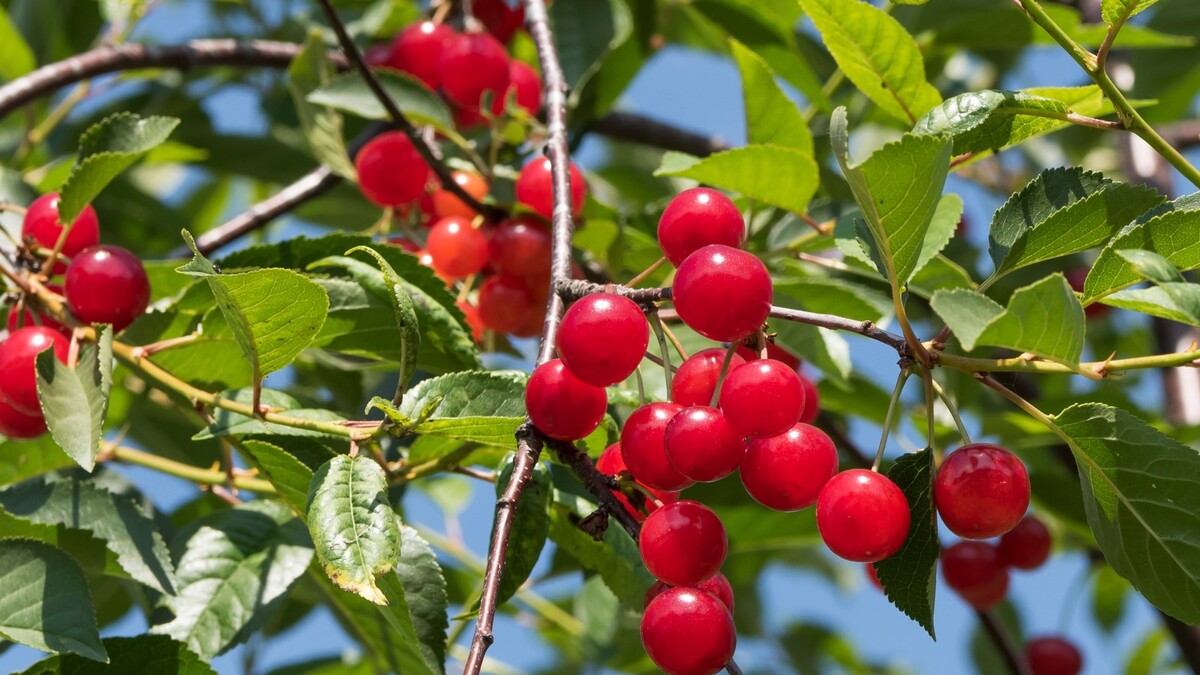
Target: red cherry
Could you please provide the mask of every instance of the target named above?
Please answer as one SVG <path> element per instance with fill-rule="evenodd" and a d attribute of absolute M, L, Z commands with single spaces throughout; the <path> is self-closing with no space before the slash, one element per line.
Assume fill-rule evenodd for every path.
<path fill-rule="evenodd" d="M 489 32 L 502 42 L 508 43 L 524 22 L 524 7 L 518 2 L 515 9 L 503 0 L 475 0 L 473 7 L 473 12 L 476 18 L 486 27 Z"/>
<path fill-rule="evenodd" d="M 1038 638 L 1027 642 L 1025 650 L 1025 657 L 1032 675 L 1078 675 L 1083 666 L 1083 657 L 1077 648 L 1070 642 L 1063 638 L 1051 636 Z"/>
<path fill-rule="evenodd" d="M 407 136 L 401 132 L 385 132 L 367 142 L 355 157 L 355 165 L 358 173 L 360 189 L 369 200 L 378 205 L 396 207 L 418 199 L 424 192 L 432 173 Z"/>
<path fill-rule="evenodd" d="M 479 272 L 487 265 L 489 244 L 486 236 L 481 229 L 472 226 L 469 220 L 459 217 L 447 217 L 440 220 L 430 229 L 426 244 L 427 249 L 432 259 L 434 268 L 440 275 L 453 279 L 459 279 Z"/>
<path fill-rule="evenodd" d="M 435 215 L 443 218 L 454 216 L 472 220 L 478 214 L 450 191 L 443 188 L 435 190 L 430 197 L 432 210 Z M 472 172 L 455 170 L 451 174 L 453 181 L 469 195 L 480 201 L 488 194 L 489 186 L 486 180 L 478 174 Z"/>
<path fill-rule="evenodd" d="M 1050 554 L 1051 546 L 1051 535 L 1046 526 L 1038 519 L 1032 516 L 1025 516 L 1013 529 L 1001 536 L 998 545 L 998 551 L 1001 563 L 1007 566 L 1027 570 L 1036 569 L 1046 562 Z"/>
<path fill-rule="evenodd" d="M 406 251 L 414 254 L 421 251 L 421 247 L 414 242 L 403 236 L 394 236 L 387 239 L 388 244 L 399 247 Z"/>
<path fill-rule="evenodd" d="M 883 586 L 878 576 L 878 573 L 873 563 L 865 563 L 864 566 L 868 579 L 875 588 L 880 591 L 884 591 Z"/>
<path fill-rule="evenodd" d="M 36 383 L 35 357 L 41 352 L 52 347 L 60 362 L 66 363 L 70 346 L 69 340 L 60 333 L 45 326 L 28 326 L 12 332 L 0 344 L 0 400 L 5 401 L 19 413 L 32 416 L 41 416 Z"/>
<path fill-rule="evenodd" d="M 528 217 L 517 217 L 502 221 L 495 229 L 491 238 L 489 252 L 492 264 L 497 272 L 527 278 L 534 277 L 548 279 L 551 263 L 552 249 L 551 236 L 548 230 L 543 224 Z"/>
<path fill-rule="evenodd" d="M 512 332 L 522 327 L 535 307 L 532 298 L 523 281 L 519 278 L 506 275 L 496 275 L 490 277 L 481 285 L 478 296 L 478 302 L 480 317 L 485 326 L 500 333 Z"/>
<path fill-rule="evenodd" d="M 740 469 L 741 480 L 750 496 L 767 508 L 780 511 L 792 511 L 805 508 L 815 503 L 822 489 L 837 472 L 838 454 L 832 440 L 820 430 L 803 423 L 798 423 L 785 433 L 774 437 L 752 440 L 749 444 Z"/>
<path fill-rule="evenodd" d="M 45 433 L 47 429 L 44 419 L 39 411 L 37 415 L 28 415 L 17 410 L 0 396 L 0 436 L 15 440 L 26 440 L 36 438 Z"/>
<path fill-rule="evenodd" d="M 509 68 L 509 75 L 510 81 L 509 90 L 512 94 L 516 105 L 531 115 L 536 115 L 542 105 L 542 81 L 534 69 L 523 62 L 516 60 L 511 60 Z"/>
<path fill-rule="evenodd" d="M 1084 267 L 1076 267 L 1066 271 L 1065 276 L 1071 288 L 1078 293 L 1082 293 L 1084 289 L 1086 279 L 1091 269 Z M 1085 318 L 1090 319 L 1102 316 L 1110 311 L 1111 307 L 1099 302 L 1094 302 L 1084 308 Z"/>
<path fill-rule="evenodd" d="M 363 53 L 364 61 L 371 67 L 378 67 L 387 66 L 391 58 L 392 48 L 390 43 L 371 44 Z"/>
<path fill-rule="evenodd" d="M 639 539 L 640 553 L 647 568 L 657 579 L 674 586 L 694 585 L 710 578 L 718 572 L 726 557 L 728 545 L 725 529 L 718 516 L 709 508 L 698 502 L 686 499 L 664 506 L 648 516 L 642 527 Z"/>
<path fill-rule="evenodd" d="M 961 541 L 943 551 L 941 558 L 943 575 L 947 584 L 959 594 L 968 604 L 977 609 L 987 609 L 994 606 L 1003 600 L 1007 591 L 1009 580 L 1007 569 L 1000 562 L 996 547 L 984 542 L 970 541 Z"/>
<path fill-rule="evenodd" d="M 668 459 L 664 446 L 666 425 L 683 407 L 672 403 L 654 402 L 643 406 L 632 413 L 627 419 L 620 435 L 622 453 L 630 471 L 638 481 L 651 487 L 666 490 L 680 490 L 691 485 L 692 481 L 678 471 Z"/>
<path fill-rule="evenodd" d="M 596 429 L 603 420 L 607 405 L 606 390 L 582 382 L 569 372 L 560 360 L 553 359 L 536 368 L 528 381 L 525 397 L 527 412 L 534 425 L 549 437 L 559 440 L 572 441 L 582 439 Z"/>
<path fill-rule="evenodd" d="M 721 601 L 731 613 L 734 608 L 734 594 L 731 584 L 723 574 L 718 573 L 712 577 L 698 584 L 686 587 L 708 593 Z M 652 600 L 673 587 L 661 581 L 656 581 L 645 594 L 643 608 L 647 607 Z"/>
<path fill-rule="evenodd" d="M 473 339 L 478 343 L 482 342 L 483 332 L 485 327 L 480 316 L 479 309 L 464 300 L 460 300 L 455 303 L 463 313 L 466 321 L 471 330 Z"/>
<path fill-rule="evenodd" d="M 59 193 L 48 193 L 32 201 L 25 215 L 22 226 L 22 238 L 34 240 L 38 246 L 49 251 L 54 249 L 64 227 L 60 221 L 58 208 L 60 199 Z M 92 206 L 87 205 L 75 220 L 68 235 L 61 252 L 67 258 L 73 260 L 83 249 L 96 245 L 99 241 L 99 227 L 97 215 Z M 53 274 L 62 274 L 67 265 L 61 261 L 55 263 Z"/>
<path fill-rule="evenodd" d="M 441 84 L 438 65 L 443 49 L 455 35 L 454 31 L 447 26 L 429 21 L 425 21 L 408 26 L 393 39 L 388 65 L 394 68 L 408 73 L 420 80 L 432 89 L 437 90 Z"/>
<path fill-rule="evenodd" d="M 632 300 L 610 293 L 594 293 L 574 302 L 564 315 L 558 332 L 556 345 L 560 357 L 571 371 L 582 380 L 596 386 L 609 386 L 627 379 L 642 361 L 649 339 L 649 327 L 642 311 Z"/>
<path fill-rule="evenodd" d="M 745 436 L 756 438 L 766 438 L 784 433 L 799 421 L 804 405 L 804 391 L 796 372 L 780 362 L 767 359 L 761 359 L 744 363 L 736 368 L 731 369 L 722 385 L 719 397 L 720 407 L 730 424 Z"/>
<path fill-rule="evenodd" d="M 666 428 L 664 438 L 664 450 L 672 466 L 688 479 L 700 482 L 713 482 L 733 473 L 742 461 L 746 448 L 745 440 L 726 420 L 721 411 L 707 406 L 692 406 L 681 411 L 671 419 Z"/>
<path fill-rule="evenodd" d="M 740 212 L 730 199 L 719 191 L 707 188 L 698 187 L 683 191 L 672 199 L 659 220 L 657 234 L 659 243 L 665 256 L 677 267 L 692 253 L 706 245 L 717 244 L 738 248 L 745 240 L 745 224 Z"/>
<path fill-rule="evenodd" d="M 938 471 L 934 485 L 934 500 L 941 519 L 954 534 L 966 539 L 985 539 L 1001 535 L 1015 527 L 1028 509 L 1030 497 L 1030 485 L 1028 475 L 1023 464 L 1015 455 L 1001 447 L 989 444 L 979 443 L 961 447 L 947 457 Z"/>
<path fill-rule="evenodd" d="M 116 246 L 102 245 L 87 249 L 76 256 L 66 272 L 64 286 L 67 303 L 75 317 L 87 324 L 111 324 L 115 333 L 119 332 L 144 313 L 149 303 L 151 291 L 148 277 L 140 260 L 126 249 Z"/>
<path fill-rule="evenodd" d="M 641 639 L 647 654 L 656 665 L 668 675 L 711 675 L 721 670 L 734 655 L 737 636 L 732 616 L 720 600 L 709 594 L 690 588 L 671 588 L 655 598 L 646 609 L 641 622 Z"/>
<path fill-rule="evenodd" d="M 522 325 L 512 331 L 511 334 L 516 337 L 526 338 L 539 337 L 544 327 L 544 314 L 542 310 L 544 303 L 536 304 L 529 309 Z"/>
<path fill-rule="evenodd" d="M 455 127 L 463 131 L 468 131 L 478 127 L 483 127 L 489 125 L 489 120 L 477 109 L 458 106 L 453 106 L 453 116 Z"/>
<path fill-rule="evenodd" d="M 876 562 L 892 555 L 903 545 L 909 531 L 910 513 L 907 501 L 899 487 L 884 475 L 864 469 L 851 469 L 838 474 L 828 481 L 818 496 L 816 508 L 817 525 L 823 540 L 833 553 L 845 559 L 857 562 Z"/>
<path fill-rule="evenodd" d="M 715 244 L 701 248 L 691 255 L 678 267 L 673 288 L 673 301 L 680 318 L 690 327 L 705 337 L 722 342 L 736 342 L 760 328 L 768 315 L 773 297 L 770 275 L 761 261 L 752 254 L 727 246 Z"/>
<path fill-rule="evenodd" d="M 607 448 L 596 461 L 596 467 L 600 472 L 610 476 L 615 476 L 628 469 L 624 460 L 619 443 L 614 443 Z M 615 497 L 638 522 L 645 521 L 646 515 L 640 509 L 636 508 L 620 490 L 612 490 Z M 665 505 L 679 500 L 679 493 L 646 487 L 653 494 Z M 660 508 L 648 499 L 641 499 L 648 513 Z"/>
<path fill-rule="evenodd" d="M 710 405 L 713 396 L 727 349 L 711 348 L 697 352 L 684 361 L 675 372 L 671 389 L 671 400 L 682 406 Z M 729 369 L 732 370 L 746 361 L 735 353 L 730 360 Z"/>
<path fill-rule="evenodd" d="M 450 100 L 465 108 L 480 109 L 485 94 L 490 94 L 493 100 L 504 95 L 509 85 L 509 58 L 504 46 L 491 35 L 484 33 L 464 33 L 450 37 L 443 48 L 438 61 L 438 73 L 442 90 Z"/>
<path fill-rule="evenodd" d="M 786 349 L 772 342 L 767 342 L 766 349 L 766 358 L 772 359 L 783 363 L 793 369 L 799 371 L 802 364 L 801 359 Z M 760 358 L 760 353 L 743 345 L 739 345 L 736 350 L 736 353 L 748 361 Z"/>
<path fill-rule="evenodd" d="M 516 200 L 547 220 L 552 219 L 553 209 L 553 191 L 551 173 L 551 164 L 549 158 L 538 158 L 529 162 L 522 168 L 515 185 Z M 572 161 L 569 166 L 572 213 L 577 219 L 582 212 L 586 195 L 586 184 L 582 173 Z"/>
<path fill-rule="evenodd" d="M 800 418 L 800 421 L 807 424 L 811 424 L 816 421 L 820 413 L 819 402 L 819 392 L 815 383 L 810 379 L 799 373 L 797 374 L 804 392 L 804 403 Z"/>

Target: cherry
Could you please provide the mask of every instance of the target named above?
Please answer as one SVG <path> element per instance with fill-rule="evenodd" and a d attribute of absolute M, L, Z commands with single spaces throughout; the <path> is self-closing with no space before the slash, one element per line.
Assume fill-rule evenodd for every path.
<path fill-rule="evenodd" d="M 1001 536 L 998 545 L 998 552 L 1001 563 L 1007 566 L 1027 570 L 1036 569 L 1046 562 L 1050 554 L 1051 544 L 1051 535 L 1046 526 L 1038 519 L 1032 516 L 1025 516 L 1013 529 Z"/>
<path fill-rule="evenodd" d="M 606 448 L 596 461 L 596 467 L 600 472 L 613 477 L 628 469 L 622 454 L 620 444 L 615 443 Z M 640 509 L 634 506 L 621 490 L 611 490 L 617 499 L 635 519 L 641 522 L 645 520 L 646 514 Z M 679 493 L 646 487 L 663 504 L 673 503 L 679 500 Z M 660 508 L 653 501 L 644 498 L 640 500 L 646 508 L 647 512 L 652 512 Z"/>
<path fill-rule="evenodd" d="M 489 277 L 481 286 L 478 295 L 478 303 L 480 318 L 485 326 L 495 331 L 503 333 L 511 332 L 522 327 L 535 307 L 530 293 L 520 278 L 501 274 Z"/>
<path fill-rule="evenodd" d="M 527 278 L 540 278 L 544 284 L 549 275 L 552 253 L 551 235 L 544 225 L 530 217 L 518 217 L 502 221 L 494 230 L 490 243 L 489 253 L 492 265 L 497 272 Z"/>
<path fill-rule="evenodd" d="M 447 39 L 438 60 L 438 74 L 442 90 L 451 101 L 467 109 L 480 109 L 484 95 L 489 93 L 493 100 L 503 96 L 509 86 L 509 58 L 503 44 L 487 33 L 465 33 L 455 35 Z"/>
<path fill-rule="evenodd" d="M 1076 675 L 1083 669 L 1083 657 L 1077 648 L 1070 642 L 1063 638 L 1054 636 L 1046 636 L 1032 640 L 1027 643 L 1025 649 L 1025 658 L 1032 675 Z"/>
<path fill-rule="evenodd" d="M 1001 564 L 996 547 L 984 542 L 970 541 L 961 541 L 943 551 L 941 558 L 942 570 L 946 583 L 960 595 L 968 604 L 977 609 L 987 609 L 994 606 L 1004 599 L 1008 587 L 1009 579 L 1007 569 Z"/>
<path fill-rule="evenodd" d="M 486 27 L 489 32 L 502 42 L 508 43 L 524 22 L 524 7 L 518 2 L 515 9 L 503 0 L 475 0 L 473 7 L 473 12 L 476 18 Z"/>
<path fill-rule="evenodd" d="M 544 327 L 544 315 L 540 308 L 544 306 L 544 303 L 536 303 L 527 313 L 524 321 L 521 326 L 515 329 L 511 332 L 513 336 L 525 338 L 539 337 Z"/>
<path fill-rule="evenodd" d="M 489 244 L 486 236 L 481 229 L 472 226 L 469 220 L 459 217 L 448 217 L 438 220 L 430 230 L 426 243 L 427 249 L 432 259 L 434 269 L 441 275 L 453 279 L 459 279 L 479 272 L 487 265 Z"/>
<path fill-rule="evenodd" d="M 479 310 L 476 306 L 471 304 L 464 300 L 460 300 L 456 302 L 456 306 L 463 312 L 464 318 L 471 330 L 472 336 L 476 343 L 482 342 L 483 332 L 485 327 L 482 321 Z"/>
<path fill-rule="evenodd" d="M 804 403 L 800 418 L 800 422 L 807 424 L 811 424 L 816 421 L 820 413 L 819 402 L 819 392 L 815 383 L 810 379 L 798 373 L 798 377 L 804 392 Z"/>
<path fill-rule="evenodd" d="M 716 513 L 701 503 L 689 500 L 682 500 L 664 506 L 648 516 L 642 527 L 639 539 L 640 552 L 647 569 L 659 580 L 674 586 L 685 586 L 697 584 L 712 577 L 718 572 L 726 557 L 728 545 L 725 529 Z"/>
<path fill-rule="evenodd" d="M 455 35 L 454 31 L 447 26 L 429 21 L 425 21 L 409 26 L 396 35 L 392 44 L 391 55 L 387 65 L 410 74 L 436 91 L 442 85 L 439 73 L 439 62 L 443 49 Z"/>
<path fill-rule="evenodd" d="M 380 206 L 395 207 L 408 203 L 420 197 L 431 178 L 432 172 L 406 135 L 400 131 L 383 133 L 367 142 L 355 157 L 355 164 L 359 179 L 359 187 L 367 199 Z"/>
<path fill-rule="evenodd" d="M 665 256 L 677 267 L 692 253 L 708 244 L 720 244 L 738 249 L 745 240 L 745 226 L 741 213 L 729 198 L 720 192 L 709 188 L 698 187 L 683 191 L 671 200 L 659 220 L 657 234 L 659 243 Z"/>
<path fill-rule="evenodd" d="M 673 288 L 674 306 L 683 322 L 703 336 L 721 342 L 736 342 L 760 328 L 769 313 L 773 296 L 770 275 L 761 261 L 752 254 L 723 245 L 713 244 L 701 248 L 691 255 L 678 267 Z"/>
<path fill-rule="evenodd" d="M 41 413 L 37 391 L 35 361 L 37 354 L 52 347 L 60 362 L 66 363 L 70 346 L 68 339 L 60 333 L 45 326 L 28 326 L 12 332 L 0 345 L 0 401 L 4 401 L 21 414 L 40 417 Z"/>
<path fill-rule="evenodd" d="M 1030 483 L 1024 464 L 1012 453 L 996 445 L 979 443 L 961 447 L 947 457 L 938 471 L 934 485 L 934 500 L 941 519 L 954 534 L 966 539 L 983 539 L 1001 535 L 1015 527 L 1028 509 L 1030 497 Z"/>
<path fill-rule="evenodd" d="M 851 469 L 838 474 L 828 481 L 817 497 L 816 518 L 819 531 L 824 541 L 833 553 L 845 559 L 857 562 L 876 562 L 892 555 L 903 545 L 909 531 L 910 511 L 906 498 L 898 486 L 884 475 L 864 469 Z"/>
<path fill-rule="evenodd" d="M 883 585 L 878 576 L 878 573 L 873 563 L 865 563 L 864 568 L 869 581 L 878 591 L 884 591 Z"/>
<path fill-rule="evenodd" d="M 574 302 L 563 316 L 557 336 L 556 346 L 560 357 L 570 370 L 583 381 L 601 387 L 613 385 L 628 378 L 642 361 L 649 339 L 649 328 L 642 310 L 628 298 L 609 293 L 594 293 Z"/>
<path fill-rule="evenodd" d="M 666 425 L 683 407 L 672 403 L 654 402 L 641 407 L 629 415 L 621 432 L 620 439 L 622 453 L 630 471 L 638 481 L 651 487 L 666 490 L 681 490 L 694 482 L 682 474 L 672 465 L 666 454 L 664 445 Z"/>
<path fill-rule="evenodd" d="M 682 406 L 710 405 L 715 390 L 725 356 L 727 350 L 720 348 L 711 348 L 694 353 L 682 363 L 675 372 L 672 384 L 670 397 L 672 401 Z M 740 356 L 735 354 L 731 358 L 729 367 L 730 371 L 746 361 Z"/>
<path fill-rule="evenodd" d="M 799 421 L 804 405 L 804 390 L 797 374 L 782 363 L 767 358 L 748 362 L 730 370 L 722 384 L 719 399 L 721 409 L 729 423 L 743 435 L 755 438 L 766 438 L 784 433 Z"/>
<path fill-rule="evenodd" d="M 560 360 L 554 359 L 536 367 L 528 381 L 525 397 L 526 408 L 530 419 L 537 428 L 548 436 L 558 440 L 572 441 L 582 439 L 596 429 L 603 420 L 608 404 L 605 389 L 584 383 L 571 374 Z"/>
<path fill-rule="evenodd" d="M 435 190 L 430 197 L 433 214 L 442 218 L 454 216 L 472 220 L 478 214 L 450 191 L 443 188 Z M 478 174 L 472 172 L 455 170 L 450 173 L 455 183 L 471 196 L 480 201 L 488 194 L 489 186 L 486 180 Z"/>
<path fill-rule="evenodd" d="M 1084 267 L 1076 267 L 1066 271 L 1065 276 L 1071 288 L 1078 293 L 1082 293 L 1084 289 L 1086 279 L 1091 269 Z M 1112 307 L 1098 302 L 1094 302 L 1084 308 L 1085 318 L 1090 319 L 1102 316 L 1109 312 Z"/>
<path fill-rule="evenodd" d="M 365 61 L 369 66 L 376 67 L 387 66 L 392 56 L 392 47 L 390 43 L 381 43 L 371 45 L 365 50 L 363 56 Z"/>
<path fill-rule="evenodd" d="M 542 81 L 534 69 L 525 63 L 517 60 L 511 60 L 509 67 L 509 77 L 510 81 L 509 90 L 512 94 L 516 105 L 531 115 L 536 115 L 541 108 L 542 100 Z M 496 111 L 497 115 L 502 111 Z"/>
<path fill-rule="evenodd" d="M 45 433 L 47 429 L 44 419 L 39 411 L 37 415 L 28 415 L 19 411 L 0 396 L 0 436 L 15 440 L 24 440 L 36 438 Z"/>
<path fill-rule="evenodd" d="M 416 254 L 422 250 L 418 244 L 403 236 L 392 236 L 387 239 L 388 244 L 399 247 L 408 252 Z"/>
<path fill-rule="evenodd" d="M 734 594 L 731 584 L 723 574 L 719 573 L 700 583 L 685 587 L 705 592 L 719 599 L 731 613 L 734 608 Z M 643 608 L 647 607 L 652 600 L 673 587 L 661 581 L 657 581 L 646 591 Z"/>
<path fill-rule="evenodd" d="M 736 471 L 746 451 L 746 445 L 742 436 L 726 420 L 721 411 L 707 406 L 694 406 L 683 409 L 667 424 L 664 437 L 664 450 L 669 461 L 680 474 L 691 480 L 701 482 L 713 482 L 725 477 Z"/>
<path fill-rule="evenodd" d="M 553 219 L 553 191 L 551 173 L 551 164 L 549 158 L 538 158 L 529 162 L 522 168 L 515 185 L 516 200 L 547 220 Z M 572 161 L 569 166 L 572 213 L 577 219 L 582 212 L 586 195 L 586 185 L 582 172 Z"/>
<path fill-rule="evenodd" d="M 708 593 L 684 587 L 669 589 L 658 596 L 647 606 L 641 622 L 641 639 L 647 654 L 656 665 L 668 675 L 711 675 L 721 670 L 734 656 L 737 636 L 732 616 L 720 600 Z"/>
<path fill-rule="evenodd" d="M 783 363 L 793 369 L 798 371 L 802 364 L 801 359 L 786 349 L 772 342 L 766 342 L 766 358 L 772 359 Z M 736 350 L 736 353 L 748 361 L 760 358 L 760 352 L 751 349 L 743 345 L 739 345 Z"/>
<path fill-rule="evenodd" d="M 742 463 L 740 474 L 742 482 L 750 496 L 764 506 L 777 511 L 793 511 L 808 507 L 816 502 L 822 489 L 838 471 L 838 453 L 832 441 L 822 430 L 799 422 L 783 434 L 768 438 L 751 440 Z"/>
<path fill-rule="evenodd" d="M 31 203 L 24 217 L 21 234 L 23 239 L 31 239 L 48 252 L 53 250 L 64 228 L 59 217 L 60 193 L 48 193 L 38 198 Z M 60 252 L 67 258 L 72 260 L 84 249 L 99 243 L 99 225 L 96 213 L 92 206 L 87 205 L 75 220 Z M 65 262 L 59 261 L 54 265 L 53 274 L 62 274 L 66 267 Z"/>
<path fill-rule="evenodd" d="M 67 303 L 75 317 L 84 323 L 99 324 L 111 324 L 114 332 L 119 332 L 144 313 L 149 303 L 151 291 L 149 279 L 140 260 L 126 249 L 116 246 L 102 245 L 86 249 L 74 258 L 66 273 L 64 286 Z"/>

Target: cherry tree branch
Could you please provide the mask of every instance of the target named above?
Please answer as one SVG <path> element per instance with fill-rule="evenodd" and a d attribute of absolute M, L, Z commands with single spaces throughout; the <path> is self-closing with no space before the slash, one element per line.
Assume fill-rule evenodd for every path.
<path fill-rule="evenodd" d="M 732 148 L 729 144 L 719 138 L 711 137 L 685 130 L 657 120 L 633 113 L 619 112 L 612 112 L 594 121 L 588 126 L 587 130 L 607 137 L 689 154 L 700 157 L 704 157 Z"/>

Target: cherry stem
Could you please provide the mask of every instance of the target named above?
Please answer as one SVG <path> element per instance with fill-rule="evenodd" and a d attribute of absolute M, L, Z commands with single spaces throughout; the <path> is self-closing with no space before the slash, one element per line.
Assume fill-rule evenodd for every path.
<path fill-rule="evenodd" d="M 672 371 L 670 353 L 670 349 L 665 335 L 664 326 L 656 311 L 649 311 L 646 316 L 649 323 L 658 340 L 659 344 L 666 385 L 666 390 L 670 393 L 672 386 Z"/>
<path fill-rule="evenodd" d="M 721 368 L 710 402 L 710 407 L 714 408 L 718 407 L 720 391 L 728 373 L 732 358 L 739 346 L 739 343 L 735 341 L 729 345 L 724 356 Z"/>
<path fill-rule="evenodd" d="M 665 256 L 660 258 L 650 265 L 627 282 L 625 286 L 629 288 L 634 288 L 644 281 L 664 264 L 668 261 Z"/>
<path fill-rule="evenodd" d="M 635 368 L 634 374 L 636 381 L 640 406 L 644 406 L 647 402 L 644 383 L 640 368 Z M 669 375 L 671 369 L 668 363 L 662 362 Z M 668 392 L 671 390 L 668 386 Z"/>
<path fill-rule="evenodd" d="M 964 423 L 956 406 L 942 386 L 931 376 L 928 381 L 931 385 L 933 390 L 945 405 L 953 418 L 964 444 L 971 444 L 972 441 Z"/>
<path fill-rule="evenodd" d="M 908 368 L 902 368 L 897 378 L 881 430 L 881 438 L 870 470 L 877 472 L 882 461 L 886 445 L 899 403 L 904 385 L 911 373 Z"/>

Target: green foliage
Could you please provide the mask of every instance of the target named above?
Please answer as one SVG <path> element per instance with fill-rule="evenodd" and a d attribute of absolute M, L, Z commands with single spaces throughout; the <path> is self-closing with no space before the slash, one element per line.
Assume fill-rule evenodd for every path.
<path fill-rule="evenodd" d="M 88 204 L 110 183 L 154 147 L 164 142 L 181 120 L 168 117 L 152 117 L 144 118 L 128 113 L 118 113 L 89 128 L 80 138 L 78 158 L 60 189 L 59 215 L 63 222 L 73 222 Z"/>
<path fill-rule="evenodd" d="M 36 65 L 34 54 L 10 17 L 7 11 L 0 9 L 0 78 L 7 80 L 13 80 L 33 70 Z"/>
<path fill-rule="evenodd" d="M 400 524 L 401 554 L 396 565 L 395 575 L 403 588 L 409 611 L 422 655 L 433 671 L 439 673 L 443 671 L 446 658 L 446 633 L 448 628 L 446 583 L 435 554 L 428 544 L 413 527 Z"/>
<path fill-rule="evenodd" d="M 750 144 L 770 144 L 787 148 L 794 148 L 811 155 L 813 151 L 813 140 L 807 124 L 800 112 L 775 82 L 775 75 L 765 61 L 748 48 L 735 41 L 731 41 L 731 50 L 741 74 L 744 105 L 747 122 L 748 140 Z"/>
<path fill-rule="evenodd" d="M 375 259 L 380 268 L 388 290 L 386 296 L 393 307 L 400 334 L 400 357 L 401 369 L 398 381 L 396 399 L 401 397 L 417 367 L 418 355 L 420 347 L 420 334 L 417 316 L 412 299 L 402 280 L 383 256 L 370 247 L 361 246 L 348 252 L 362 251 Z"/>
<path fill-rule="evenodd" d="M 39 353 L 36 360 L 36 371 L 39 402 L 49 429 L 56 443 L 84 469 L 91 471 L 95 465 L 95 458 L 100 449 L 112 383 L 112 331 L 110 326 L 101 326 L 97 332 L 97 343 L 85 345 L 80 349 L 77 364 L 72 368 L 59 361 L 52 348 Z"/>
<path fill-rule="evenodd" d="M 82 571 L 72 558 L 60 550 L 47 544 L 26 539 L 0 538 L 0 629 L 0 634 L 9 640 L 48 652 L 77 654 L 93 661 L 107 662 L 109 657 L 100 639 L 87 582 Z"/>
<path fill-rule="evenodd" d="M 24 671 L 21 675 L 121 675 L 131 673 L 139 673 L 143 675 L 211 675 L 216 672 L 185 646 L 165 636 L 155 635 L 143 635 L 135 637 L 120 637 L 106 638 L 102 642 L 109 661 L 103 664 L 71 654 L 54 656 L 34 664 Z"/>
<path fill-rule="evenodd" d="M 662 164 L 654 175 L 688 178 L 740 193 L 747 197 L 789 210 L 803 212 L 816 190 L 818 181 L 817 167 L 810 154 L 794 148 L 765 144 L 732 149 L 701 159 L 680 153 L 670 152 L 664 154 Z M 768 173 L 761 171 L 762 166 L 771 166 L 776 169 Z"/>
<path fill-rule="evenodd" d="M 329 84 L 335 70 L 327 55 L 327 49 L 320 32 L 314 29 L 310 32 L 303 49 L 293 61 L 288 70 L 290 90 L 303 128 L 314 156 L 337 174 L 350 180 L 356 180 L 357 174 L 346 148 L 341 115 L 331 108 L 308 102 L 306 97 L 311 93 Z"/>
<path fill-rule="evenodd" d="M 1158 0 L 1102 0 L 1102 19 L 1109 24 L 1120 24 L 1158 2 Z"/>
<path fill-rule="evenodd" d="M 497 602 L 501 604 L 513 596 L 529 577 L 540 556 L 548 535 L 549 527 L 549 515 L 548 510 L 552 494 L 550 472 L 544 464 L 538 464 L 535 468 L 516 508 L 504 574 L 501 580 Z M 498 475 L 496 487 L 497 498 L 500 498 L 512 475 L 514 454 L 504 462 Z"/>
<path fill-rule="evenodd" d="M 516 429 L 525 419 L 524 396 L 524 374 L 510 371 L 466 371 L 428 379 L 417 384 L 406 395 L 397 412 L 406 419 L 418 422 L 407 428 L 417 434 L 455 439 L 488 445 L 511 447 Z"/>
<path fill-rule="evenodd" d="M 933 504 L 934 453 L 929 448 L 900 457 L 886 475 L 904 491 L 910 509 L 911 521 L 908 536 L 900 551 L 875 565 L 879 579 L 889 600 L 899 609 L 923 627 L 936 640 L 933 622 L 937 562 L 940 551 L 936 513 Z"/>

